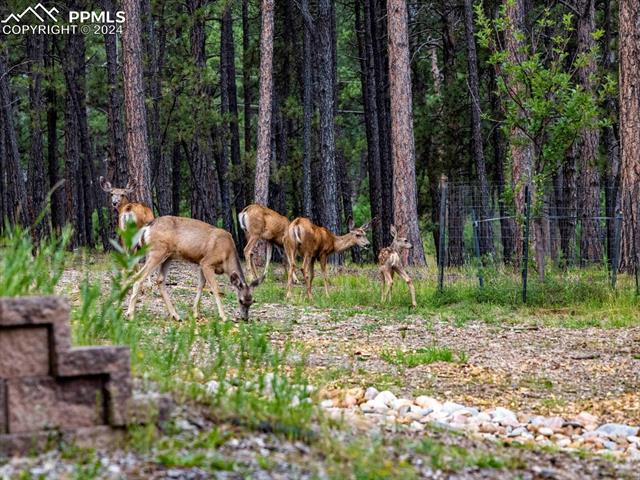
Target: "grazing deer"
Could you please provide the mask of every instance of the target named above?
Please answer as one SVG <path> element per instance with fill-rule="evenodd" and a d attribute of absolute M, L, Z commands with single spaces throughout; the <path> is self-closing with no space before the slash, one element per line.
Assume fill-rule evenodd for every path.
<path fill-rule="evenodd" d="M 378 257 L 378 261 L 381 278 L 383 284 L 381 290 L 381 302 L 384 302 L 390 298 L 391 291 L 393 284 L 393 277 L 396 272 L 404 279 L 408 286 L 410 291 L 413 308 L 417 306 L 415 295 L 415 289 L 412 280 L 405 270 L 402 264 L 401 255 L 403 250 L 412 248 L 412 244 L 404 237 L 399 237 L 396 228 L 392 225 L 390 230 L 393 240 L 390 246 L 380 250 Z"/>
<path fill-rule="evenodd" d="M 111 202 L 112 206 L 118 213 L 118 224 L 119 228 L 124 230 L 129 222 L 135 223 L 138 229 L 151 222 L 154 218 L 153 211 L 147 206 L 141 203 L 131 202 L 128 197 L 133 191 L 131 180 L 125 188 L 114 188 L 103 176 L 99 176 L 99 181 L 100 185 L 103 190 L 111 195 Z"/>
<path fill-rule="evenodd" d="M 183 260 L 200 266 L 198 288 L 193 308 L 194 316 L 198 316 L 199 305 L 205 283 L 209 285 L 214 294 L 219 314 L 222 319 L 226 320 L 220 295 L 219 286 L 214 275 L 227 274 L 237 293 L 239 305 L 238 316 L 244 320 L 248 319 L 249 308 L 253 302 L 252 291 L 262 280 L 258 279 L 247 285 L 232 236 L 229 232 L 195 219 L 170 216 L 161 216 L 143 228 L 140 242 L 149 246 L 146 262 L 137 276 L 128 306 L 127 316 L 132 317 L 134 313 L 137 299 L 143 280 L 159 267 L 159 274 L 156 280 L 167 309 L 174 319 L 179 320 L 180 318 L 171 301 L 166 288 L 167 271 L 172 260 Z"/>
<path fill-rule="evenodd" d="M 257 270 L 253 258 L 253 251 L 256 244 L 259 240 L 265 240 L 267 243 L 267 249 L 265 267 L 263 276 L 266 276 L 271 259 L 274 244 L 283 247 L 283 238 L 290 223 L 288 219 L 273 210 L 258 204 L 251 204 L 243 209 L 238 216 L 240 226 L 245 232 L 247 236 L 247 243 L 244 249 L 244 257 L 251 270 L 253 277 L 258 278 Z M 297 284 L 297 279 L 294 272 L 294 280 Z"/>
<path fill-rule="evenodd" d="M 307 218 L 299 217 L 291 222 L 284 238 L 285 250 L 289 267 L 289 271 L 287 291 L 287 298 L 291 295 L 293 275 L 295 268 L 296 254 L 300 254 L 303 258 L 302 270 L 305 278 L 308 299 L 312 299 L 312 284 L 314 276 L 314 262 L 319 259 L 323 277 L 325 293 L 328 296 L 328 288 L 326 266 L 328 256 L 334 253 L 339 253 L 355 246 L 367 247 L 370 243 L 365 234 L 375 219 L 363 225 L 359 228 L 354 228 L 353 221 L 350 217 L 348 225 L 349 233 L 338 237 L 324 227 L 316 226 Z"/>

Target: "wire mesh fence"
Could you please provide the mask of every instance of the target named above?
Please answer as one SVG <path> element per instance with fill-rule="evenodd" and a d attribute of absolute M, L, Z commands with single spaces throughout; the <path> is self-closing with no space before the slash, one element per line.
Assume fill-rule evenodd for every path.
<path fill-rule="evenodd" d="M 610 286 L 616 287 L 620 250 L 620 239 L 623 217 L 619 209 L 616 189 L 596 185 L 580 188 L 575 185 L 538 187 L 538 192 L 526 187 L 514 192 L 509 186 L 491 185 L 483 189 L 476 183 L 450 183 L 443 179 L 440 186 L 439 224 L 444 226 L 436 246 L 439 288 L 444 289 L 448 271 L 474 272 L 480 287 L 484 287 L 483 269 L 509 266 L 522 277 L 523 301 L 526 301 L 526 286 L 529 279 L 529 266 L 533 267 L 538 278 L 543 281 L 548 269 L 564 271 L 570 268 L 589 267 L 606 271 Z"/>

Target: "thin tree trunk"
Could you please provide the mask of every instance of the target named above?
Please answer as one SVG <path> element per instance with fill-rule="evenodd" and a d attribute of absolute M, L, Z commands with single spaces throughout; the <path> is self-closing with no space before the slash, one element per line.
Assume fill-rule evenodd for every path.
<path fill-rule="evenodd" d="M 47 156 L 49 184 L 52 188 L 60 180 L 58 150 L 58 129 L 57 125 L 58 113 L 57 95 L 54 76 L 54 70 L 55 36 L 51 36 L 48 40 L 50 48 L 45 57 L 45 63 L 47 86 L 46 90 L 47 112 Z M 60 233 L 65 221 L 64 194 L 64 188 L 59 188 L 53 194 L 51 198 L 51 214 L 52 228 L 56 233 Z"/>
<path fill-rule="evenodd" d="M 469 76 L 468 83 L 471 105 L 472 152 L 476 169 L 477 180 L 479 185 L 479 206 L 478 219 L 483 220 L 491 218 L 490 201 L 490 195 L 486 170 L 482 134 L 482 118 L 477 57 L 474 33 L 473 12 L 472 0 L 464 0 L 465 31 L 466 35 L 468 68 Z M 479 226 L 480 238 L 480 251 L 482 255 L 493 253 L 493 230 L 490 222 L 482 221 Z"/>
<path fill-rule="evenodd" d="M 302 76 L 303 88 L 303 188 L 303 215 L 308 218 L 312 218 L 313 213 L 312 208 L 311 166 L 311 162 L 313 154 L 312 132 L 312 119 L 314 112 L 313 93 L 313 74 L 312 69 L 314 30 L 313 20 L 309 8 L 309 0 L 301 0 L 301 6 L 304 24 L 303 43 Z"/>
<path fill-rule="evenodd" d="M 597 164 L 600 139 L 600 130 L 596 127 L 584 129 L 579 140 L 579 158 L 580 184 L 579 215 L 581 222 L 580 247 L 581 263 L 601 263 L 603 255 L 603 248 L 600 232 L 600 220 L 595 217 L 601 217 L 600 208 L 600 176 Z M 595 46 L 595 40 L 593 36 L 596 30 L 595 19 L 595 0 L 577 0 L 576 6 L 580 14 L 577 21 L 577 48 L 578 54 L 588 55 Z M 578 80 L 587 94 L 595 95 L 592 78 L 597 71 L 596 57 L 591 57 L 585 65 L 578 69 Z"/>
<path fill-rule="evenodd" d="M 623 219 L 621 260 L 620 267 L 623 271 L 632 272 L 640 263 L 640 99 L 640 30 L 640 3 L 635 0 L 619 0 L 619 41 L 620 57 L 619 76 L 620 109 L 621 171 L 621 199 Z"/>
<path fill-rule="evenodd" d="M 30 108 L 30 123 L 31 141 L 28 172 L 28 191 L 31 198 L 30 213 L 30 223 L 34 224 L 37 217 L 42 213 L 45 206 L 45 196 L 48 189 L 44 160 L 43 139 L 43 132 L 42 127 L 43 121 L 44 101 L 42 87 L 42 72 L 44 68 L 44 37 L 40 35 L 28 35 L 27 40 L 27 51 L 30 62 L 29 66 L 30 80 L 29 88 Z M 49 216 L 47 213 L 40 223 L 34 226 L 34 236 L 37 240 L 49 234 Z"/>
<path fill-rule="evenodd" d="M 260 44 L 260 92 L 258 120 L 258 131 L 254 195 L 254 202 L 260 204 L 267 205 L 269 196 L 269 185 L 271 153 L 271 142 L 273 90 L 273 42 L 274 20 L 274 0 L 262 0 L 262 22 Z"/>
<path fill-rule="evenodd" d="M 131 199 L 152 206 L 151 187 L 151 172 L 149 155 L 146 112 L 142 65 L 142 52 L 140 6 L 138 0 L 123 0 L 123 7 L 127 21 L 124 25 L 122 40 L 123 58 L 124 97 L 125 106 L 126 142 L 129 174 L 134 183 L 134 191 Z"/>
<path fill-rule="evenodd" d="M 425 258 L 418 223 L 415 168 L 415 150 L 413 129 L 412 92 L 407 20 L 407 6 L 405 0 L 387 0 L 387 7 L 389 46 L 389 66 L 390 94 L 393 99 L 391 106 L 391 132 L 392 136 L 394 217 L 396 227 L 404 231 L 406 236 L 413 246 L 408 257 L 412 264 L 425 265 Z"/>

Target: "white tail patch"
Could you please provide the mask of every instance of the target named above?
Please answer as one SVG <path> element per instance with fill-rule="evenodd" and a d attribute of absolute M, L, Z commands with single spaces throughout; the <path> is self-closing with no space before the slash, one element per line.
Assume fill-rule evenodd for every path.
<path fill-rule="evenodd" d="M 132 242 L 134 248 L 138 248 L 149 244 L 150 232 L 150 226 L 145 226 L 139 230 L 135 235 Z"/>
<path fill-rule="evenodd" d="M 300 227 L 296 225 L 293 229 L 294 237 L 296 243 L 301 244 L 302 242 L 300 232 Z"/>
<path fill-rule="evenodd" d="M 245 231 L 249 230 L 248 229 L 248 225 L 247 220 L 248 220 L 248 216 L 246 212 L 241 212 L 238 216 L 240 227 Z"/>

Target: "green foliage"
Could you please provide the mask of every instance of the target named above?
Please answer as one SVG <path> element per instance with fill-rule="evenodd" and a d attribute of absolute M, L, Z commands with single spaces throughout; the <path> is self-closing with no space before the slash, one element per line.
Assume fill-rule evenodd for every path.
<path fill-rule="evenodd" d="M 561 14 L 559 8 L 543 8 L 529 35 L 522 34 L 507 13 L 505 4 L 501 5 L 497 19 L 488 18 L 482 5 L 479 1 L 475 8 L 478 26 L 477 37 L 480 45 L 490 51 L 489 64 L 495 67 L 498 73 L 497 85 L 504 110 L 503 128 L 512 143 L 532 145 L 534 157 L 532 179 L 541 188 L 548 177 L 564 159 L 566 153 L 584 129 L 599 128 L 606 123 L 598 107 L 598 98 L 614 87 L 610 78 L 601 79 L 596 73 L 592 75 L 591 81 L 595 88 L 594 92 L 587 91 L 577 80 L 577 73 L 598 57 L 598 50 L 594 47 L 591 51 L 573 55 L 570 44 L 574 28 L 572 14 Z M 500 38 L 504 35 L 514 35 L 518 42 L 517 51 L 509 52 Z M 597 39 L 603 33 L 599 31 L 593 36 Z"/>
<path fill-rule="evenodd" d="M 60 279 L 65 266 L 66 254 L 65 249 L 71 238 L 71 230 L 67 228 L 61 234 L 45 239 L 37 245 L 34 244 L 29 231 L 18 226 L 12 227 L 6 224 L 4 236 L 0 236 L 0 296 L 12 297 L 38 294 L 43 295 L 52 294 Z"/>
<path fill-rule="evenodd" d="M 399 350 L 382 352 L 381 358 L 386 361 L 393 364 L 410 368 L 420 365 L 424 365 L 439 362 L 455 362 L 454 354 L 449 348 L 433 345 L 426 347 L 420 348 L 413 351 L 409 351 Z M 464 354 L 458 358 L 467 358 Z"/>

